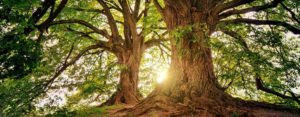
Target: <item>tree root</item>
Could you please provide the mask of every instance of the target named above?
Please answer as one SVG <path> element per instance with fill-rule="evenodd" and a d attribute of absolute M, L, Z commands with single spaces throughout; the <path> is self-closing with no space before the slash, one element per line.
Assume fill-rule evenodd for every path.
<path fill-rule="evenodd" d="M 114 105 L 117 104 L 134 105 L 138 103 L 138 100 L 139 102 L 142 98 L 142 96 L 138 91 L 137 94 L 139 95 L 132 95 L 129 97 L 125 97 L 124 92 L 118 91 L 116 92 L 105 102 L 100 105 L 99 106 L 99 107 L 108 106 Z"/>
<path fill-rule="evenodd" d="M 195 100 L 189 100 L 189 103 L 175 103 L 177 101 L 167 96 L 159 95 L 150 95 L 145 99 L 135 106 L 131 108 L 122 109 L 112 114 L 114 116 L 132 116 L 137 117 L 135 116 L 144 117 L 152 116 L 169 117 L 169 116 L 176 117 L 188 117 L 192 116 L 209 117 L 214 117 L 218 116 L 225 117 L 233 116 L 252 117 L 263 117 L 267 116 L 270 117 L 274 116 L 281 117 L 300 117 L 300 109 L 279 106 L 277 105 L 260 102 L 250 101 L 246 101 L 226 95 L 217 99 L 212 99 L 205 97 L 200 97 Z"/>

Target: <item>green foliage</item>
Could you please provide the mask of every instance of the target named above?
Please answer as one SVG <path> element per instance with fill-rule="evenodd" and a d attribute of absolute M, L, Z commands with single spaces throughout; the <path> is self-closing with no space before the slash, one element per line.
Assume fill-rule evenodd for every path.
<path fill-rule="evenodd" d="M 297 106 L 297 104 L 290 100 L 285 100 L 277 97 L 271 94 L 267 94 L 257 90 L 255 84 L 256 74 L 259 74 L 263 81 L 265 86 L 280 93 L 284 94 L 287 90 L 291 90 L 299 86 L 296 80 L 299 75 L 299 54 L 298 45 L 299 41 L 297 39 L 285 36 L 278 28 L 273 28 L 269 31 L 259 27 L 254 28 L 248 27 L 233 27 L 227 26 L 228 29 L 237 32 L 243 39 L 236 39 L 221 34 L 211 40 L 211 44 L 214 51 L 214 56 L 215 70 L 221 84 L 227 86 L 225 85 L 231 84 L 227 92 L 228 92 L 235 96 L 241 97 L 245 99 L 249 99 L 283 104 L 290 106 Z M 243 41 L 247 44 L 249 51 L 243 46 Z M 246 32 L 252 32 L 250 33 L 244 33 Z"/>
<path fill-rule="evenodd" d="M 4 19 L 0 21 L 0 31 L 1 29 L 0 36 L 0 80 L 6 78 L 21 78 L 32 72 L 38 65 L 40 60 L 41 60 L 41 56 L 42 52 L 41 47 L 37 42 L 32 40 L 32 37 L 24 34 L 24 30 L 25 32 L 27 27 L 31 26 L 33 24 L 27 23 L 31 15 L 31 10 L 37 7 L 40 2 L 39 0 L 29 0 L 31 1 L 23 0 L 2 0 L 0 3 L 0 19 Z"/>
<path fill-rule="evenodd" d="M 28 114 L 34 107 L 32 104 L 33 99 L 38 95 L 41 93 L 41 83 L 37 81 L 32 80 L 32 78 L 28 77 L 17 80 L 15 79 L 6 79 L 5 82 L 1 83 L 0 88 L 0 101 L 1 99 L 0 108 L 0 116 L 15 117 L 20 116 L 26 114 Z"/>
<path fill-rule="evenodd" d="M 28 19 L 31 15 L 31 12 L 29 12 L 39 5 L 40 1 L 41 0 L 1 0 L 0 3 L 0 19 L 4 19 L 0 21 L 0 25 L 6 25 L 19 24 L 23 25 L 25 21 L 26 23 L 27 17 Z"/>
<path fill-rule="evenodd" d="M 117 109 L 121 107 L 120 105 L 115 105 L 111 106 L 106 106 L 99 108 L 101 107 L 82 107 L 76 110 L 69 110 L 66 108 L 62 108 L 54 113 L 53 114 L 49 114 L 45 116 L 47 117 L 86 117 L 95 116 L 99 116 L 103 117 L 101 116 L 107 117 L 105 116 L 109 117 L 108 112 L 108 111 L 113 109 Z"/>
<path fill-rule="evenodd" d="M 93 32 L 89 29 L 79 24 L 68 24 L 51 26 L 45 33 L 40 43 L 36 41 L 37 34 L 34 32 L 28 35 L 22 34 L 26 31 L 26 27 L 33 27 L 29 20 L 32 13 L 39 5 L 42 0 L 0 0 L 0 7 L 0 112 L 0 116 L 22 116 L 27 114 L 31 115 L 50 116 L 97 116 L 105 114 L 107 110 L 118 108 L 117 106 L 98 108 L 91 106 L 92 102 L 98 104 L 105 101 L 115 91 L 117 87 L 120 70 L 127 69 L 126 66 L 117 64 L 116 56 L 108 52 L 103 52 L 99 49 L 87 52 L 76 62 L 65 70 L 55 81 L 48 92 L 55 92 L 61 89 L 67 89 L 59 97 L 66 97 L 66 104 L 62 108 L 54 104 L 58 99 L 55 98 L 43 107 L 39 108 L 34 107 L 40 104 L 42 99 L 53 98 L 46 94 L 41 94 L 43 87 L 45 81 L 49 80 L 53 75 L 65 62 L 69 62 L 79 54 L 82 49 L 100 41 L 108 41 L 106 39 Z M 170 34 L 176 43 L 178 48 L 182 48 L 180 51 L 181 56 L 185 53 L 187 53 L 183 46 L 194 47 L 199 44 L 211 46 L 214 54 L 214 62 L 216 74 L 221 85 L 225 87 L 230 84 L 230 86 L 226 91 L 234 96 L 241 97 L 245 99 L 263 101 L 291 106 L 299 106 L 293 101 L 279 98 L 271 94 L 267 94 L 261 91 L 257 91 L 254 79 L 258 73 L 266 86 L 271 89 L 284 94 L 288 91 L 299 87 L 298 79 L 300 74 L 299 37 L 294 38 L 285 36 L 288 31 L 284 28 L 275 26 L 221 25 L 227 29 L 237 32 L 243 39 L 234 39 L 223 34 L 218 34 L 209 40 L 210 45 L 207 44 L 209 39 L 207 26 L 204 24 L 194 24 L 177 28 Z M 146 51 L 141 64 L 140 75 L 139 88 L 144 97 L 150 93 L 155 86 L 159 85 L 154 79 L 159 77 L 162 69 L 166 69 L 170 62 L 166 48 L 156 47 Z M 74 10 L 77 8 L 90 9 L 103 9 L 95 0 L 89 0 L 69 1 L 67 5 L 55 21 L 73 19 L 77 19 L 86 21 L 98 28 L 107 29 L 109 34 L 111 33 L 108 28 L 107 18 L 100 13 Z M 145 41 L 155 38 L 161 38 L 166 26 L 162 21 L 162 18 L 152 3 L 141 2 L 142 9 L 147 6 L 149 10 L 146 17 L 142 16 L 137 24 L 138 28 L 138 33 L 142 28 Z M 275 9 L 269 9 L 263 12 L 259 12 L 250 17 L 258 19 L 271 19 L 289 22 L 292 22 L 289 14 L 280 5 Z M 124 21 L 122 14 L 116 10 L 114 4 L 108 4 L 112 9 L 113 17 L 118 21 L 117 25 L 121 37 L 124 37 L 124 33 L 127 29 L 118 22 Z M 283 1 L 288 7 L 296 11 L 299 11 L 300 2 L 296 0 Z M 236 9 L 244 8 L 248 6 L 259 5 L 269 2 L 265 0 L 258 0 L 252 3 L 242 6 Z M 74 31 L 87 32 L 93 39 L 88 39 Z M 188 53 L 196 57 L 202 56 L 200 52 L 195 51 Z M 248 45 L 249 50 L 244 50 L 243 41 Z M 67 60 L 66 59 L 71 47 L 74 49 Z M 201 38 L 192 31 L 203 33 Z M 49 10 L 42 19 L 43 20 L 49 16 Z M 182 44 L 184 38 L 188 44 Z M 238 113 L 232 113 L 232 116 L 238 116 Z M 299 27 L 299 24 L 294 23 L 295 27 Z M 130 0 L 129 4 L 135 3 Z M 298 20 L 300 16 L 296 14 Z M 247 15 L 241 15 L 240 17 L 244 17 Z M 107 2 L 114 2 L 115 0 Z"/>
<path fill-rule="evenodd" d="M 172 34 L 174 37 L 177 45 L 178 44 L 181 42 L 180 40 L 185 37 L 188 36 L 186 35 L 192 33 L 194 25 L 193 27 L 193 25 L 189 25 L 187 26 L 181 27 L 177 27 L 172 33 Z M 191 40 L 192 42 L 196 40 L 194 38 L 193 37 Z"/>
<path fill-rule="evenodd" d="M 120 108 L 120 106 L 118 105 L 115 105 L 111 106 L 106 106 L 99 108 L 92 107 L 78 110 L 77 112 L 76 110 L 76 115 L 77 117 L 81 117 L 96 116 L 100 116 L 98 115 L 102 116 L 106 116 L 104 115 L 108 113 L 107 112 L 108 110 Z M 107 116 L 109 116 L 109 115 L 105 115 Z"/>
<path fill-rule="evenodd" d="M 66 108 L 62 108 L 58 110 L 54 113 L 52 114 L 47 114 L 46 117 L 74 117 L 76 114 L 76 112 L 72 111 L 70 111 Z"/>
<path fill-rule="evenodd" d="M 162 20 L 161 14 L 160 16 L 159 12 L 156 9 L 154 5 L 151 3 L 152 4 L 146 3 L 145 6 L 147 5 L 148 7 L 148 13 L 146 17 L 143 17 L 140 23 L 141 23 L 144 29 L 143 35 L 146 36 L 147 36 L 152 33 L 155 32 L 161 32 L 161 28 L 166 26 L 165 25 L 161 20 Z"/>
<path fill-rule="evenodd" d="M 0 39 L 0 54 L 0 70 L 0 79 L 11 77 L 9 78 L 21 78 L 30 73 L 38 66 L 39 62 L 41 59 L 42 52 L 41 51 L 41 46 L 37 43 L 34 41 L 30 39 L 25 39 L 25 37 L 21 35 L 8 35 L 1 38 Z"/>
<path fill-rule="evenodd" d="M 192 43 L 193 43 L 204 40 L 204 39 L 208 39 L 209 38 L 208 33 L 209 30 L 208 29 L 206 24 L 197 23 L 197 24 L 190 25 L 184 26 L 180 26 L 175 29 L 171 32 L 171 34 L 175 39 L 176 43 L 179 44 L 181 39 L 185 38 L 189 38 L 187 39 Z M 200 32 L 205 36 L 203 37 L 198 37 L 201 36 L 196 34 L 192 31 L 196 31 L 195 30 L 199 31 L 200 29 Z"/>

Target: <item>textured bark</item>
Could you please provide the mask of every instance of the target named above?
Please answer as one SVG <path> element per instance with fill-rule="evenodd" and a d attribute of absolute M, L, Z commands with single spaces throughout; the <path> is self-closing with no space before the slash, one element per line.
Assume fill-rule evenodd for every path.
<path fill-rule="evenodd" d="M 158 115 L 163 116 L 202 116 L 206 117 L 213 116 L 276 116 L 297 116 L 297 112 L 286 108 L 276 106 L 269 104 L 245 101 L 233 98 L 218 87 L 217 81 L 213 71 L 213 67 L 211 51 L 208 43 L 209 41 L 209 35 L 213 32 L 217 22 L 218 17 L 213 11 L 217 9 L 218 0 L 211 1 L 205 0 L 165 0 L 165 7 L 163 11 L 164 19 L 170 32 L 174 31 L 179 28 L 179 30 L 185 30 L 185 27 L 192 27 L 192 30 L 179 37 L 175 37 L 171 38 L 171 42 L 172 52 L 170 69 L 169 71 L 167 80 L 160 86 L 155 89 L 149 96 L 134 107 L 123 112 L 119 111 L 116 116 L 128 115 L 139 116 L 154 116 Z"/>
<path fill-rule="evenodd" d="M 111 97 L 108 101 L 101 105 L 106 105 L 121 104 L 119 103 L 130 105 L 134 105 L 140 100 L 141 96 L 138 90 L 138 78 L 140 62 L 145 49 L 149 48 L 148 44 L 144 41 L 143 33 L 139 33 L 137 29 L 137 23 L 140 19 L 136 18 L 139 16 L 140 2 L 139 0 L 134 4 L 135 6 L 134 10 L 131 9 L 128 0 L 119 0 L 118 2 L 120 5 L 120 10 L 123 16 L 124 20 L 122 24 L 124 29 L 124 40 L 119 31 L 116 20 L 114 19 L 113 15 L 110 11 L 110 8 L 107 1 L 99 0 L 98 1 L 104 9 L 104 13 L 107 17 L 111 30 L 112 34 L 112 40 L 110 41 L 115 49 L 114 53 L 117 57 L 120 65 L 122 66 L 120 76 L 119 85 L 117 90 Z"/>
<path fill-rule="evenodd" d="M 134 57 L 134 54 L 130 51 L 122 53 L 119 57 L 118 56 L 119 62 L 123 68 L 121 68 L 120 78 L 119 85 L 117 90 L 111 97 L 111 98 L 101 105 L 105 105 L 124 104 L 133 105 L 137 103 L 140 100 L 141 96 L 139 93 L 138 88 L 138 78 L 139 68 L 141 59 L 140 55 L 139 57 Z"/>

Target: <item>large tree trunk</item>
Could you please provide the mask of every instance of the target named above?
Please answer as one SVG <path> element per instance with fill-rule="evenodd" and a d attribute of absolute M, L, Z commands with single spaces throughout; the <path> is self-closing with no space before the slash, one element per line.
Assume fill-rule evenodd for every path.
<path fill-rule="evenodd" d="M 140 55 L 139 57 L 135 57 L 132 51 L 122 52 L 118 57 L 118 60 L 120 64 L 121 68 L 119 84 L 116 92 L 111 96 L 109 100 L 108 100 L 104 103 L 101 105 L 107 105 L 122 104 L 135 105 L 140 99 L 142 97 L 138 90 L 138 80 L 139 68 L 141 59 Z"/>
<path fill-rule="evenodd" d="M 271 105 L 267 104 L 252 102 L 248 102 L 233 98 L 220 89 L 218 87 L 217 81 L 213 71 L 212 54 L 209 43 L 209 39 L 210 33 L 214 30 L 215 24 L 214 20 L 216 19 L 213 14 L 211 14 L 218 1 L 199 0 L 193 4 L 191 0 L 165 0 L 164 19 L 168 26 L 168 30 L 177 34 L 171 38 L 172 54 L 171 59 L 171 63 L 168 75 L 165 82 L 154 90 L 147 98 L 133 108 L 126 112 L 127 114 L 137 116 L 163 115 L 166 116 L 233 116 L 237 115 L 244 116 L 293 116 L 293 113 L 288 112 L 280 107 L 280 111 Z"/>

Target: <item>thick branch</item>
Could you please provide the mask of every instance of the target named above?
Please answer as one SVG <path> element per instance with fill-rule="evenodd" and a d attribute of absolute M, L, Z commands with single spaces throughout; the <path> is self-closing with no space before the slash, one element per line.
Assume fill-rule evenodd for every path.
<path fill-rule="evenodd" d="M 43 2 L 42 3 L 41 7 L 37 8 L 37 10 L 33 12 L 32 16 L 29 18 L 28 23 L 29 24 L 36 25 L 36 24 L 47 12 L 50 7 L 51 9 L 51 7 L 54 1 L 55 2 L 54 0 L 53 0 L 46 0 Z M 34 28 L 30 26 L 26 27 L 24 30 L 24 34 L 27 35 L 34 30 Z"/>
<path fill-rule="evenodd" d="M 49 16 L 44 22 L 39 25 L 38 24 L 38 29 L 42 31 L 49 27 L 51 22 L 53 22 L 53 21 L 59 14 L 63 9 L 67 3 L 69 1 L 67 0 L 62 0 L 55 11 L 52 13 L 53 14 Z"/>
<path fill-rule="evenodd" d="M 52 16 L 54 15 L 55 4 L 55 1 L 53 1 L 52 5 L 51 3 L 50 16 Z"/>
<path fill-rule="evenodd" d="M 241 18 L 237 18 L 239 19 L 227 20 L 221 21 L 222 23 L 229 24 L 244 23 L 258 25 L 273 25 L 280 26 L 284 27 L 295 34 L 300 34 L 300 29 L 297 28 L 288 23 L 280 21 L 268 20 L 259 20 L 253 19 Z"/>
<path fill-rule="evenodd" d="M 133 16 L 133 14 L 131 12 L 130 7 L 127 2 L 126 0 L 119 0 L 121 4 L 123 11 L 123 16 L 125 21 L 123 22 L 126 23 L 124 22 L 128 23 L 129 28 L 132 36 L 137 36 L 136 31 L 136 22 L 137 22 Z"/>
<path fill-rule="evenodd" d="M 256 77 L 255 82 L 256 80 L 256 86 L 258 90 L 261 90 L 267 93 L 269 93 L 285 99 L 290 99 L 295 101 L 299 104 L 300 104 L 300 100 L 297 98 L 293 92 L 289 91 L 290 92 L 292 96 L 288 96 L 275 91 L 264 86 L 264 85 L 260 77 Z"/>
<path fill-rule="evenodd" d="M 111 39 L 110 36 L 106 30 L 104 29 L 100 30 L 102 29 L 99 29 L 91 24 L 83 20 L 73 19 L 69 19 L 71 20 L 61 20 L 52 22 L 50 25 L 66 24 L 71 23 L 76 23 L 84 26 L 92 30 L 101 35 L 110 40 Z"/>
<path fill-rule="evenodd" d="M 53 5 L 50 4 L 54 4 L 52 3 L 56 1 L 50 0 L 45 0 L 42 4 L 42 6 L 38 8 L 37 9 L 35 12 L 34 11 L 32 15 L 29 19 L 29 22 L 31 22 L 35 24 L 36 23 L 44 16 L 48 9 Z"/>
<path fill-rule="evenodd" d="M 139 0 L 135 0 L 135 4 L 133 14 L 133 16 L 136 20 L 137 19 L 140 9 L 140 5 L 141 1 Z"/>
<path fill-rule="evenodd" d="M 111 12 L 110 13 L 110 9 L 107 5 L 103 0 L 97 0 L 103 8 L 105 15 L 107 16 L 108 22 L 109 25 L 112 33 L 113 38 L 115 39 L 119 39 L 119 34 L 115 19 L 114 18 Z"/>
<path fill-rule="evenodd" d="M 127 43 L 128 42 L 132 45 L 133 51 L 134 54 L 138 54 L 140 53 L 139 51 L 141 50 L 139 50 L 141 46 L 141 43 L 143 38 L 140 38 L 137 32 L 137 28 L 136 25 L 137 21 L 136 20 L 133 16 L 131 12 L 130 7 L 127 0 L 119 0 L 120 3 L 122 7 L 123 11 L 123 16 L 125 21 L 124 22 L 124 28 L 128 28 L 130 29 L 125 32 L 126 39 L 125 37 Z M 136 55 L 138 56 L 140 55 Z"/>
<path fill-rule="evenodd" d="M 222 19 L 232 15 L 239 14 L 244 14 L 250 12 L 256 12 L 264 10 L 271 8 L 277 7 L 280 2 L 285 1 L 283 0 L 273 0 L 273 1 L 267 4 L 266 4 L 259 6 L 254 6 L 252 7 L 239 10 L 235 10 L 235 9 L 227 11 L 227 12 L 222 13 L 219 15 L 219 19 Z"/>

